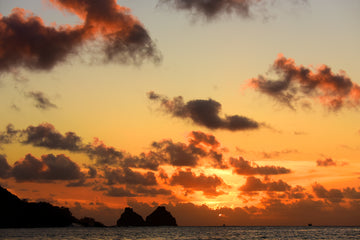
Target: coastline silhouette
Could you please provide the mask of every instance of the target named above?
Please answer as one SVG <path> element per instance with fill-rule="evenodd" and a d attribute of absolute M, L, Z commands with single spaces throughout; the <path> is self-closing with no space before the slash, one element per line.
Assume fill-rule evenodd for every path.
<path fill-rule="evenodd" d="M 92 218 L 88 217 L 84 217 L 80 219 L 75 218 L 68 208 L 55 206 L 46 202 L 30 202 L 20 199 L 15 195 L 11 193 L 6 189 L 0 186 L 0 228 L 25 228 L 58 227 L 78 226 L 89 227 L 106 227 L 103 223 L 99 222 Z M 116 226 L 124 226 L 128 227 L 133 226 L 177 226 L 176 219 L 163 206 L 159 206 L 148 216 L 146 217 L 146 221 L 130 207 L 126 207 L 117 222 Z"/>

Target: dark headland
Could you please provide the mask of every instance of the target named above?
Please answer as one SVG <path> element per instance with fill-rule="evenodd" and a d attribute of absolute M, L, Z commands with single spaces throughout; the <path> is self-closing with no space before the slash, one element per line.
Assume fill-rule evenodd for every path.
<path fill-rule="evenodd" d="M 54 206 L 46 202 L 30 202 L 20 199 L 16 196 L 0 186 L 0 228 L 24 228 L 47 227 L 66 227 L 76 225 L 87 227 L 104 227 L 105 225 L 91 218 L 85 217 L 79 220 L 74 217 L 68 208 Z"/>

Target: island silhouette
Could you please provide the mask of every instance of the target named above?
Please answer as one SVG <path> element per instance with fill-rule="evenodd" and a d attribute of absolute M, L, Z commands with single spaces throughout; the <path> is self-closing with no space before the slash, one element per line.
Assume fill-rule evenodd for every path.
<path fill-rule="evenodd" d="M 127 227 L 132 226 L 177 226 L 176 219 L 172 216 L 170 212 L 168 212 L 164 206 L 159 206 L 148 216 L 147 216 L 145 222 L 144 220 L 140 215 L 133 211 L 133 209 L 129 207 L 125 208 L 125 210 L 121 215 L 118 221 L 117 222 L 117 226 L 123 226 Z"/>
<path fill-rule="evenodd" d="M 15 195 L 11 193 L 6 189 L 0 186 L 0 228 L 24 228 L 47 227 L 60 227 L 77 226 L 75 225 L 86 227 L 106 227 L 105 225 L 89 217 L 84 217 L 80 219 L 75 218 L 68 208 L 55 206 L 47 202 L 29 202 L 26 200 L 21 200 Z M 137 226 L 177 226 L 176 219 L 163 206 L 159 206 L 148 216 L 147 216 L 145 220 L 130 207 L 126 207 L 117 222 L 117 226 L 124 226 L 128 227 Z"/>

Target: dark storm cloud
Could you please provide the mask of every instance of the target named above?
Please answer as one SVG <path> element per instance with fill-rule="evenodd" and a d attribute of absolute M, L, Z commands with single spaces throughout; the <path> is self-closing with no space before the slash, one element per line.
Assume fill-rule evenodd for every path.
<path fill-rule="evenodd" d="M 317 165 L 317 166 L 324 167 L 332 166 L 336 166 L 337 164 L 334 160 L 330 158 L 325 158 L 327 159 L 321 160 L 320 159 L 316 161 Z"/>
<path fill-rule="evenodd" d="M 15 178 L 18 182 L 29 181 L 40 182 L 58 180 L 74 180 L 81 179 L 83 176 L 78 165 L 66 156 L 62 154 L 56 156 L 51 154 L 43 155 L 40 160 L 36 158 L 30 154 L 27 154 L 23 160 L 15 162 L 14 166 L 12 168 L 11 172 L 11 176 Z"/>
<path fill-rule="evenodd" d="M 259 166 L 253 162 L 247 161 L 244 158 L 240 157 L 238 159 L 234 158 L 230 158 L 230 164 L 233 168 L 233 172 L 234 172 L 240 175 L 271 175 L 286 174 L 291 173 L 291 170 L 284 167 L 274 166 Z"/>
<path fill-rule="evenodd" d="M 45 26 L 42 19 L 23 9 L 15 8 L 9 16 L 0 16 L 0 72 L 11 72 L 13 68 L 22 67 L 32 70 L 49 70 L 58 64 L 65 61 L 71 55 L 76 55 L 79 51 L 79 47 L 97 38 L 101 40 L 100 50 L 105 55 L 105 61 L 115 61 L 125 63 L 141 63 L 143 59 L 149 58 L 155 61 L 159 61 L 160 57 L 156 48 L 147 31 L 137 19 L 131 15 L 129 9 L 119 6 L 115 0 L 92 1 L 82 0 L 50 0 L 55 6 L 62 10 L 71 12 L 77 15 L 84 23 L 73 27 L 67 25 L 55 27 L 51 26 Z"/>
<path fill-rule="evenodd" d="M 217 187 L 224 186 L 225 184 L 223 180 L 219 177 L 215 175 L 207 176 L 202 173 L 198 176 L 189 169 L 185 171 L 179 170 L 174 174 L 172 176 L 170 180 L 170 185 L 180 185 L 185 189 L 187 193 L 191 193 L 194 191 L 202 191 L 204 195 L 209 196 L 216 196 L 224 194 L 223 190 L 218 192 Z"/>
<path fill-rule="evenodd" d="M 243 116 L 236 115 L 221 117 L 219 115 L 221 112 L 221 104 L 216 101 L 211 99 L 205 100 L 195 100 L 189 101 L 185 103 L 181 96 L 176 97 L 171 100 L 164 96 L 155 93 L 151 91 L 152 92 L 148 92 L 148 97 L 150 100 L 160 102 L 161 107 L 163 111 L 170 114 L 175 117 L 186 119 L 191 119 L 194 123 L 199 125 L 204 126 L 210 129 L 224 129 L 234 131 L 257 129 L 260 127 L 260 124 L 253 120 Z"/>
<path fill-rule="evenodd" d="M 45 96 L 43 92 L 38 92 L 30 91 L 25 94 L 25 96 L 34 100 L 35 106 L 35 107 L 43 110 L 47 110 L 51 108 L 57 108 L 57 106 L 53 103 Z"/>
<path fill-rule="evenodd" d="M 129 168 L 105 168 L 104 171 L 104 177 L 107 181 L 106 185 L 123 184 L 137 185 L 152 186 L 157 185 L 155 174 L 151 172 L 142 173 L 133 171 Z"/>
<path fill-rule="evenodd" d="M 286 58 L 282 55 L 279 55 L 270 69 L 280 77 L 276 80 L 272 80 L 268 77 L 261 75 L 248 81 L 247 86 L 267 95 L 292 109 L 296 109 L 296 104 L 300 102 L 300 105 L 309 107 L 309 103 L 308 100 L 315 100 L 331 111 L 337 111 L 344 107 L 352 108 L 352 107 L 356 108 L 360 106 L 360 86 L 355 83 L 342 71 L 338 74 L 333 73 L 330 67 L 323 65 L 318 68 L 316 72 L 303 66 L 296 66 L 294 59 Z"/>

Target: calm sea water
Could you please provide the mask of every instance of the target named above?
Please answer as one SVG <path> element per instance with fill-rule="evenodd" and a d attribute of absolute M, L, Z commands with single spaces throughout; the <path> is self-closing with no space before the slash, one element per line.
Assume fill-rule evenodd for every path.
<path fill-rule="evenodd" d="M 202 239 L 360 239 L 360 227 L 150 227 L 138 228 L 134 227 L 124 228 L 92 228 L 71 227 L 67 228 L 44 228 L 22 229 L 0 229 L 0 239 L 37 239 L 65 239 L 69 240 L 88 239 L 92 240 L 107 239 L 140 239 L 144 240 L 153 239 L 177 239 L 181 240 Z"/>

